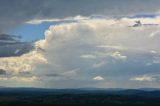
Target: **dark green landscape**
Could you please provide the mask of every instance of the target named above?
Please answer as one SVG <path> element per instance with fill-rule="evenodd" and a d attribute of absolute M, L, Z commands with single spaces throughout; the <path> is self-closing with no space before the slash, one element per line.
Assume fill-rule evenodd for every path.
<path fill-rule="evenodd" d="M 38 105 L 45 106 L 60 106 L 73 105 L 80 106 L 84 105 L 93 106 L 160 106 L 160 90 L 156 89 L 50 89 L 30 88 L 1 88 L 0 91 L 0 106 L 40 106 Z"/>

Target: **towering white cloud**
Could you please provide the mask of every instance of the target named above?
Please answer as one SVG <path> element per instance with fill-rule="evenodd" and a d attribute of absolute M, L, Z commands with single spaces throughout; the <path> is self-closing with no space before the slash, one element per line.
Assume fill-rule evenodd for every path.
<path fill-rule="evenodd" d="M 157 57 L 159 53 L 159 45 L 158 47 L 159 41 L 155 38 L 151 38 L 150 35 L 158 30 L 160 26 L 158 25 L 153 25 L 145 26 L 145 24 L 154 24 L 159 22 L 159 18 L 156 18 L 157 21 L 151 18 L 144 19 L 140 19 L 144 25 L 139 27 L 131 27 L 134 25 L 134 21 L 139 19 L 135 19 L 123 18 L 118 20 L 112 19 L 92 19 L 88 18 L 88 20 L 83 20 L 75 22 L 66 23 L 62 23 L 58 25 L 52 25 L 45 33 L 45 39 L 38 42 L 37 43 L 44 51 L 45 58 L 47 59 L 49 67 L 45 67 L 44 70 L 49 70 L 48 73 L 57 73 L 62 76 L 49 78 L 54 84 L 58 86 L 57 82 L 60 81 L 66 80 L 65 87 L 69 83 L 71 79 L 76 82 L 83 82 L 84 78 L 89 84 L 91 76 L 93 78 L 97 75 L 101 76 L 102 75 L 108 78 L 109 75 L 110 80 L 112 80 L 118 83 L 119 77 L 123 77 L 120 81 L 121 83 L 126 80 L 130 81 L 130 74 L 133 73 L 133 75 L 139 75 L 147 73 L 155 72 L 157 70 L 151 66 L 152 71 L 149 72 L 146 64 L 149 63 L 153 64 L 154 59 L 155 55 Z M 69 72 L 75 69 L 79 69 L 75 71 L 74 70 L 74 74 L 64 74 Z M 134 78 L 140 80 L 151 80 L 145 77 L 143 78 Z M 85 84 L 81 83 L 80 86 L 85 86 Z M 75 83 L 73 83 L 69 86 L 74 86 Z M 151 52 L 152 51 L 156 51 L 156 54 Z"/>
<path fill-rule="evenodd" d="M 152 25 L 146 26 L 145 24 L 159 23 L 159 18 L 154 19 L 150 18 L 144 19 L 140 19 L 144 25 L 137 27 L 131 27 L 135 24 L 134 21 L 139 19 L 124 18 L 118 19 L 99 18 L 93 19 L 89 17 L 87 20 L 73 21 L 66 23 L 62 23 L 55 25 L 51 25 L 45 32 L 45 39 L 40 40 L 35 43 L 36 50 L 18 57 L 0 58 L 0 68 L 7 71 L 11 75 L 7 77 L 2 76 L 0 80 L 16 80 L 19 78 L 23 82 L 33 82 L 38 80 L 42 85 L 40 86 L 55 87 L 74 87 L 76 84 L 76 87 L 86 87 L 87 85 L 94 86 L 104 85 L 107 81 L 110 85 L 118 86 L 126 80 L 126 85 L 131 87 L 130 83 L 131 79 L 134 80 L 151 80 L 153 79 L 145 76 L 141 78 L 133 76 L 140 76 L 145 74 L 156 73 L 159 62 L 154 62 L 159 60 L 160 54 L 159 43 L 158 36 L 151 37 L 151 34 L 157 31 L 160 27 L 160 25 Z M 26 76 L 21 76 L 17 73 L 24 72 L 29 72 L 33 74 Z M 104 80 L 102 81 L 95 81 L 93 80 Z M 61 84 L 58 82 L 64 82 Z"/>

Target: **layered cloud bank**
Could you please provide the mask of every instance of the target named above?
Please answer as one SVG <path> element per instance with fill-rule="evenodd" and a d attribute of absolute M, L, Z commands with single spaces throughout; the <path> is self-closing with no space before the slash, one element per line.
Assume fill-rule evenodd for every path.
<path fill-rule="evenodd" d="M 32 51 L 21 56 L 15 57 L 0 58 L 0 67 L 2 73 L 0 79 L 2 84 L 11 83 L 15 80 L 19 79 L 17 86 L 19 86 L 22 84 L 29 83 L 33 86 L 40 87 L 54 87 L 58 88 L 67 87 L 122 87 L 159 87 L 159 75 L 155 79 L 155 74 L 159 74 L 160 55 L 159 40 L 160 39 L 159 32 L 160 24 L 159 26 L 160 19 L 159 17 L 151 18 L 122 18 L 118 19 L 112 18 L 95 18 L 88 17 L 84 18 L 73 18 L 74 21 L 64 23 L 68 20 L 63 20 L 59 24 L 55 25 L 51 25 L 45 32 L 45 39 L 40 40 L 35 43 L 35 49 Z M 141 20 L 142 25 L 133 28 L 136 20 Z M 145 83 L 140 83 L 143 81 Z"/>
<path fill-rule="evenodd" d="M 158 0 L 99 0 L 68 0 L 70 1 L 62 0 L 47 0 L 43 1 L 35 0 L 16 0 L 12 1 L 8 0 L 1 0 L 0 3 L 0 15 L 1 13 L 0 22 L 0 33 L 5 32 L 9 29 L 14 27 L 15 26 L 22 24 L 27 21 L 40 19 L 43 20 L 55 18 L 59 18 L 72 17 L 79 15 L 87 16 L 94 15 L 104 15 L 110 17 L 120 17 L 125 16 L 138 14 L 159 13 L 160 7 L 159 8 L 160 1 Z"/>

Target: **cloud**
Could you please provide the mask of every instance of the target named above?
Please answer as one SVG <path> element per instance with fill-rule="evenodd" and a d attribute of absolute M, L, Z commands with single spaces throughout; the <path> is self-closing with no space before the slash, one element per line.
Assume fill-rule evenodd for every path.
<path fill-rule="evenodd" d="M 97 76 L 92 79 L 97 80 L 99 81 L 104 80 L 104 78 L 100 76 Z"/>
<path fill-rule="evenodd" d="M 41 81 L 48 86 L 54 87 L 59 85 L 59 81 L 64 82 L 60 87 L 64 87 L 68 86 L 73 87 L 76 85 L 81 86 L 85 86 L 91 84 L 97 87 L 96 82 L 90 82 L 90 77 L 99 75 L 109 76 L 110 80 L 120 83 L 124 82 L 131 74 L 139 77 L 145 77 L 138 79 L 152 80 L 156 77 L 146 79 L 147 76 L 139 76 L 145 74 L 156 73 L 159 69 L 160 58 L 159 55 L 159 25 L 155 26 L 130 27 L 134 25 L 136 20 L 140 20 L 144 24 L 155 24 L 160 23 L 159 11 L 160 9 L 159 5 L 160 1 L 156 0 L 149 0 L 144 2 L 144 0 L 100 0 L 102 1 L 94 0 L 90 1 L 82 0 L 77 1 L 73 0 L 68 1 L 64 0 L 46 0 L 42 1 L 36 0 L 16 0 L 12 1 L 8 0 L 1 0 L 0 3 L 0 33 L 8 32 L 8 30 L 25 23 L 34 24 L 39 24 L 45 22 L 60 22 L 59 25 L 51 25 L 49 29 L 46 30 L 44 39 L 38 41 L 33 44 L 20 41 L 14 35 L 0 34 L 0 67 L 2 75 L 6 74 L 6 76 L 1 79 L 14 80 L 13 86 L 19 79 L 23 82 L 28 79 L 33 81 L 31 76 L 40 77 Z M 151 14 L 155 16 L 146 18 L 145 14 Z M 49 77 L 51 78 L 43 78 L 43 76 Z M 151 52 L 149 51 L 156 51 L 156 53 Z M 55 81 L 54 76 L 57 76 Z M 57 73 L 55 74 L 49 74 L 50 73 Z M 130 82 L 127 82 L 128 86 Z M 36 83 L 35 86 L 39 86 Z M 140 14 L 141 16 L 135 15 Z"/>
<path fill-rule="evenodd" d="M 29 71 L 21 71 L 17 74 L 20 76 L 27 76 L 31 75 L 30 69 Z"/>
<path fill-rule="evenodd" d="M 34 49 L 34 45 L 33 44 L 28 42 L 24 42 L 20 41 L 19 37 L 17 36 L 5 34 L 0 34 L 0 57 L 6 57 L 19 56 L 31 51 L 32 50 Z"/>
<path fill-rule="evenodd" d="M 1 16 L 0 21 L 0 33 L 5 32 L 9 29 L 26 22 L 39 23 L 43 21 L 52 21 L 52 19 L 56 19 L 68 17 L 73 17 L 79 15 L 83 16 L 98 15 L 104 15 L 110 17 L 119 17 L 137 14 L 150 13 L 154 13 L 159 11 L 160 9 L 159 7 L 160 1 L 154 0 L 149 0 L 144 2 L 144 0 L 136 0 L 132 1 L 124 0 L 118 1 L 120 0 L 101 0 L 100 2 L 96 0 L 89 1 L 83 0 L 79 1 L 71 0 L 69 2 L 64 0 L 52 0 L 54 1 L 48 0 L 43 1 L 35 0 L 22 0 L 24 1 L 18 0 L 11 1 L 9 0 L 1 0 L 0 3 L 0 12 Z M 136 4 L 136 9 L 135 7 Z"/>
<path fill-rule="evenodd" d="M 113 53 L 112 52 L 111 57 L 112 57 L 118 60 L 120 59 L 121 60 L 126 60 L 127 58 L 127 56 L 125 56 L 121 55 L 121 53 L 117 51 Z"/>
<path fill-rule="evenodd" d="M 151 50 L 150 52 L 154 54 L 158 53 L 156 52 L 158 51 Z"/>
<path fill-rule="evenodd" d="M 160 53 L 156 51 L 152 50 L 149 52 L 151 52 L 153 59 L 146 63 L 146 65 L 150 66 L 156 64 L 160 64 Z"/>
<path fill-rule="evenodd" d="M 93 64 L 94 69 L 95 68 L 99 68 L 105 65 L 107 63 L 103 61 L 103 62 Z"/>
<path fill-rule="evenodd" d="M 6 75 L 6 71 L 2 69 L 0 69 L 0 75 Z"/>
<path fill-rule="evenodd" d="M 155 81 L 160 79 L 160 77 L 157 73 L 157 75 L 145 75 L 136 77 L 130 78 L 130 80 L 135 81 Z"/>
<path fill-rule="evenodd" d="M 28 82 L 32 82 L 38 79 L 36 76 L 27 77 L 23 77 L 14 76 L 10 77 L 0 77 L 0 81 L 17 81 Z"/>
<path fill-rule="evenodd" d="M 149 76 L 144 75 L 144 76 L 132 78 L 129 80 L 140 81 L 154 81 L 156 79 Z"/>
<path fill-rule="evenodd" d="M 41 76 L 52 77 L 61 77 L 62 75 L 54 73 L 49 73 L 48 75 L 48 73 L 44 75 Z"/>
<path fill-rule="evenodd" d="M 14 57 L 7 57 L 0 58 L 0 69 L 7 70 L 6 72 L 10 75 L 6 77 L 10 79 L 16 76 L 17 78 L 26 77 L 36 76 L 39 80 L 42 87 L 75 87 L 76 84 L 79 87 L 93 86 L 103 85 L 102 83 L 98 85 L 98 82 L 93 80 L 93 76 L 101 80 L 107 77 L 109 85 L 120 86 L 120 84 L 126 83 L 125 87 L 132 86 L 129 82 L 134 82 L 136 87 L 139 85 L 135 82 L 131 80 L 143 80 L 155 82 L 154 78 L 147 76 L 139 76 L 141 75 L 155 73 L 159 70 L 159 61 L 155 64 L 154 60 L 159 60 L 159 40 L 154 37 L 149 37 L 151 33 L 158 30 L 160 26 L 151 26 L 131 27 L 136 19 L 126 18 L 117 19 L 113 18 L 99 18 L 93 19 L 89 17 L 87 20 L 76 21 L 67 23 L 63 22 L 55 25 L 51 25 L 45 32 L 45 38 L 35 42 L 35 48 L 31 51 L 20 56 Z M 151 23 L 156 20 L 151 18 L 146 21 L 141 20 L 146 24 Z M 34 85 L 39 87 L 39 81 Z M 130 80 L 130 75 L 135 76 Z M 152 63 L 152 65 L 145 65 L 148 63 Z M 158 19 L 155 21 L 158 23 Z M 61 84 L 58 82 L 63 82 Z M 113 82 L 115 84 L 110 84 Z"/>
<path fill-rule="evenodd" d="M 32 72 L 34 72 L 37 65 L 43 64 L 47 64 L 47 61 L 42 53 L 43 52 L 39 50 L 38 47 L 40 48 L 41 46 L 40 44 L 39 46 L 37 41 L 34 45 L 34 43 L 26 42 L 22 42 L 18 36 L 5 34 L 1 34 L 0 37 L 0 75 L 1 75 L 0 78 L 1 82 L 7 81 L 7 83 L 9 82 L 11 83 L 15 83 L 15 80 L 17 83 L 26 82 L 33 82 L 37 81 L 37 76 Z M 7 86 L 9 86 L 8 84 Z"/>
<path fill-rule="evenodd" d="M 94 55 L 89 54 L 87 55 L 82 55 L 81 58 L 88 59 L 95 59 L 97 57 Z"/>
<path fill-rule="evenodd" d="M 123 50 L 130 49 L 123 46 L 117 45 L 100 45 L 96 47 L 101 48 L 112 49 L 119 50 Z"/>
<path fill-rule="evenodd" d="M 35 65 L 39 63 L 47 63 L 47 61 L 40 52 L 35 51 L 31 51 L 31 52 L 18 57 L 6 57 L 0 58 L 0 69 L 6 70 L 10 73 L 12 73 L 16 74 L 20 72 L 24 72 L 33 70 Z"/>
<path fill-rule="evenodd" d="M 158 47 L 159 42 L 157 39 L 149 37 L 151 33 L 157 30 L 160 26 L 155 26 L 129 27 L 137 19 L 123 18 L 118 20 L 112 19 L 99 18 L 95 19 L 83 20 L 77 22 L 63 23 L 56 25 L 51 25 L 48 30 L 45 31 L 45 38 L 35 43 L 42 49 L 46 51 L 41 54 L 43 54 L 48 63 L 47 66 L 43 65 L 44 66 L 38 66 L 36 69 L 42 72 L 43 71 L 47 73 L 55 73 L 63 76 L 50 78 L 42 79 L 44 82 L 48 80 L 56 84 L 56 85 L 48 83 L 48 85 L 53 86 L 58 86 L 58 81 L 67 80 L 71 79 L 75 81 L 72 82 L 81 82 L 86 81 L 85 83 L 90 83 L 89 80 L 92 76 L 102 75 L 111 77 L 107 78 L 114 82 L 118 81 L 120 83 L 128 79 L 131 73 L 136 76 L 143 74 L 151 73 L 152 72 L 148 70 L 153 70 L 152 73 L 157 71 L 157 66 L 146 66 L 146 63 L 151 62 L 156 58 L 154 58 L 158 53 L 154 54 L 150 51 L 159 51 L 159 45 Z M 154 19 L 147 20 L 149 21 L 144 21 L 145 24 L 154 20 Z M 69 85 L 74 87 L 74 83 Z M 79 69 L 75 71 L 70 71 L 75 69 Z M 150 80 L 148 77 L 144 80 Z M 62 86 L 68 86 L 67 83 Z M 117 79 L 120 77 L 121 79 Z"/>
<path fill-rule="evenodd" d="M 25 23 L 30 24 L 40 24 L 46 22 L 71 22 L 84 20 L 88 20 L 89 18 L 90 17 L 86 17 L 78 15 L 74 17 L 63 18 L 61 19 L 57 18 L 56 20 L 55 18 L 51 19 L 37 19 L 31 20 Z"/>
<path fill-rule="evenodd" d="M 3 44 L 3 41 L 7 41 L 5 42 L 9 43 L 7 42 L 16 43 L 20 41 L 18 39 L 20 38 L 17 36 L 5 34 L 1 34 L 0 36 L 0 40 Z"/>
<path fill-rule="evenodd" d="M 155 31 L 149 35 L 151 36 L 149 37 L 154 37 L 160 34 L 160 31 Z"/>

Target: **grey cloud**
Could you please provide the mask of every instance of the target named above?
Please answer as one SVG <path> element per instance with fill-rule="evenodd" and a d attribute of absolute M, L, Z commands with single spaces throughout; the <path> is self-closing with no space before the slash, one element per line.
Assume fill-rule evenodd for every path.
<path fill-rule="evenodd" d="M 13 35 L 1 34 L 0 37 L 0 57 L 6 57 L 15 56 L 19 56 L 30 51 L 34 48 L 33 44 L 28 42 L 21 42 L 18 37 Z"/>
<path fill-rule="evenodd" d="M 97 15 L 116 16 L 123 16 L 133 14 L 156 12 L 160 9 L 159 7 L 160 1 L 156 0 L 147 0 L 149 1 L 143 0 L 99 0 L 66 0 L 39 0 L 1 0 L 0 3 L 0 15 L 1 13 L 0 22 L 0 31 L 1 33 L 6 31 L 7 29 L 33 19 L 56 18 L 60 18 L 73 16 L 80 15 L 87 16 L 97 14 Z"/>
<path fill-rule="evenodd" d="M 46 74 L 43 76 L 50 77 L 61 77 L 63 75 L 54 73 L 48 73 L 50 74 Z"/>
<path fill-rule="evenodd" d="M 6 75 L 6 70 L 0 69 L 0 75 Z"/>
<path fill-rule="evenodd" d="M 0 41 L 4 40 L 9 41 L 13 43 L 15 43 L 19 41 L 17 40 L 21 37 L 20 36 L 10 35 L 5 34 L 1 34 L 0 37 Z M 2 46 L 2 44 L 4 42 L 0 42 Z"/>
<path fill-rule="evenodd" d="M 31 72 L 26 71 L 28 72 L 21 71 L 23 72 L 21 72 L 17 73 L 21 76 L 31 75 Z"/>

